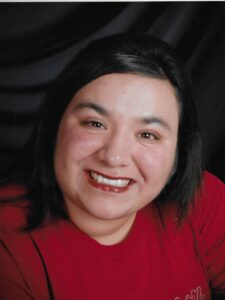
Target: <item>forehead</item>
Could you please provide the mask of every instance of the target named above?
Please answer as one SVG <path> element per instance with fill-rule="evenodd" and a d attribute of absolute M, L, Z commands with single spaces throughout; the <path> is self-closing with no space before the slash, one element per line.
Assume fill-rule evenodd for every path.
<path fill-rule="evenodd" d="M 159 108 L 163 108 L 171 110 L 172 108 L 179 112 L 179 107 L 175 89 L 168 80 L 153 78 L 141 75 L 131 74 L 119 74 L 116 73 L 112 74 L 108 74 L 100 77 L 90 82 L 81 88 L 73 97 L 69 106 L 73 106 L 85 101 L 94 102 L 104 107 L 120 111 L 121 108 L 125 108 L 129 111 L 141 112 Z"/>
<path fill-rule="evenodd" d="M 103 75 L 91 81 L 79 89 L 76 93 L 87 92 L 91 89 L 92 91 L 101 88 L 102 91 L 105 90 L 113 88 L 121 88 L 122 85 L 125 88 L 129 87 L 134 89 L 139 87 L 140 86 L 146 89 L 147 88 L 154 85 L 156 89 L 159 88 L 161 89 L 162 87 L 166 88 L 172 92 L 176 92 L 173 86 L 170 82 L 169 80 L 165 79 L 157 78 L 145 75 L 140 74 L 126 73 L 111 73 L 109 74 Z"/>

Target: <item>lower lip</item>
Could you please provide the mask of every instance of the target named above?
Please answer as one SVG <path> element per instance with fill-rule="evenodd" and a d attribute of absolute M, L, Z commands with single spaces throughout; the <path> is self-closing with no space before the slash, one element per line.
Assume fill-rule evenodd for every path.
<path fill-rule="evenodd" d="M 95 188 L 99 189 L 105 192 L 122 193 L 127 191 L 130 187 L 130 185 L 128 185 L 124 187 L 116 187 L 99 183 L 95 181 L 91 178 L 89 174 L 88 175 L 88 181 L 92 187 L 93 186 Z"/>

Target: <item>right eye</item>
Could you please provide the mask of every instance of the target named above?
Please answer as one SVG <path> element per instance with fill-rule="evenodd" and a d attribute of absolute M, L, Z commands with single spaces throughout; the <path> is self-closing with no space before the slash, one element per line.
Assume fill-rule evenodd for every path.
<path fill-rule="evenodd" d="M 88 121 L 84 121 L 80 122 L 83 123 L 81 124 L 87 127 L 101 128 L 105 128 L 105 127 L 101 122 L 94 120 L 86 120 Z"/>

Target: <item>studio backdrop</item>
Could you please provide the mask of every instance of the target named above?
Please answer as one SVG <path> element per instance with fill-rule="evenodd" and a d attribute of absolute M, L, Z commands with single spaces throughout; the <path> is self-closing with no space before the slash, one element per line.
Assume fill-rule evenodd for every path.
<path fill-rule="evenodd" d="M 76 52 L 93 39 L 120 32 L 143 32 L 158 37 L 174 46 L 184 61 L 193 80 L 197 95 L 204 145 L 206 165 L 209 170 L 225 181 L 225 3 L 221 2 L 93 2 L 43 3 L 0 3 L 0 176 L 6 176 L 13 168 L 26 168 L 26 158 L 29 158 L 29 150 L 27 146 L 32 137 L 35 125 L 40 115 L 40 110 L 45 100 L 46 93 L 58 75 L 69 62 Z"/>

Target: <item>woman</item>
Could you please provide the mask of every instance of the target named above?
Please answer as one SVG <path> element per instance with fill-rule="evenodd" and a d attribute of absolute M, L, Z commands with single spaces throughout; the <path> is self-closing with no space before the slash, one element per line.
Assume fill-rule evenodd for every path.
<path fill-rule="evenodd" d="M 49 96 L 37 133 L 32 170 L 26 185 L 27 193 L 23 197 L 23 188 L 14 185 L 15 194 L 22 200 L 20 205 L 4 205 L 1 210 L 0 289 L 1 299 L 177 299 L 211 299 L 212 293 L 225 295 L 225 189 L 223 183 L 208 173 L 202 171 L 201 145 L 195 101 L 191 86 L 180 63 L 171 49 L 163 43 L 152 37 L 120 34 L 93 42 L 78 54 L 59 78 Z M 13 187 L 2 189 L 2 195 L 13 193 Z"/>

